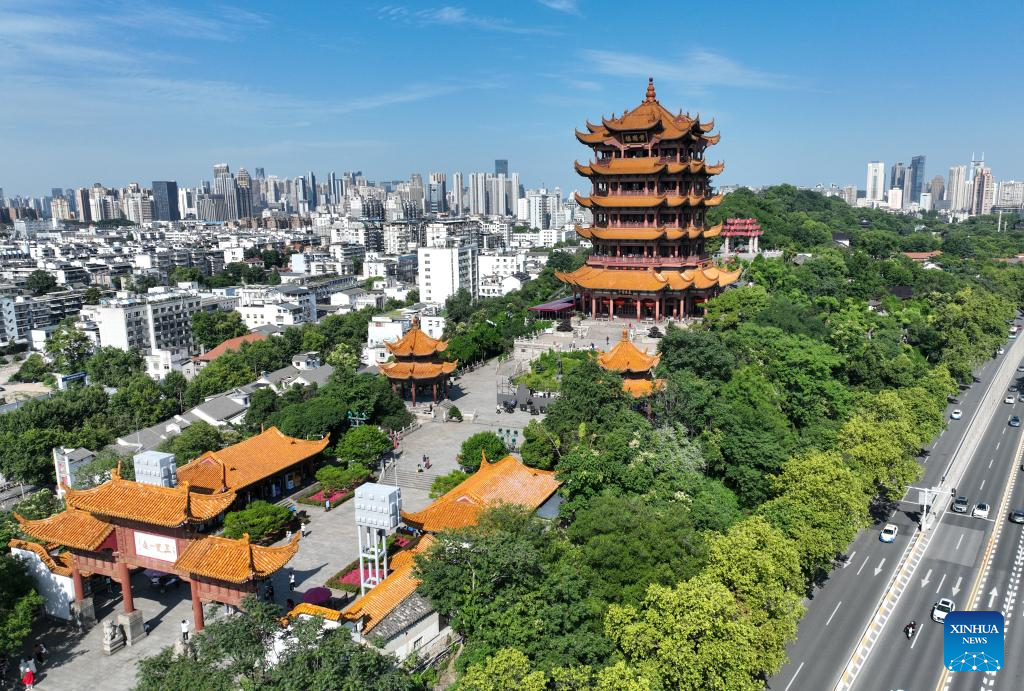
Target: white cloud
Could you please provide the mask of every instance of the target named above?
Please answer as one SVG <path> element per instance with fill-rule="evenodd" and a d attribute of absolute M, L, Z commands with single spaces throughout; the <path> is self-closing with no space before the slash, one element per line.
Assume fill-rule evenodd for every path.
<path fill-rule="evenodd" d="M 530 35 L 553 35 L 557 33 L 545 26 L 522 26 L 505 19 L 472 14 L 462 7 L 448 6 L 415 10 L 402 6 L 384 6 L 377 11 L 380 16 L 397 21 L 422 25 L 439 25 L 472 28 L 485 31 Z"/>
<path fill-rule="evenodd" d="M 632 53 L 604 50 L 584 50 L 583 57 L 592 62 L 595 70 L 600 73 L 615 76 L 635 77 L 646 80 L 649 76 L 655 78 L 655 84 L 661 79 L 698 90 L 713 86 L 747 87 L 771 89 L 785 89 L 798 87 L 797 80 L 790 76 L 762 71 L 745 66 L 726 56 L 706 50 L 693 50 L 678 60 L 669 60 Z"/>
<path fill-rule="evenodd" d="M 578 4 L 576 0 L 537 0 L 543 5 L 553 10 L 569 14 L 577 15 L 580 14 Z"/>

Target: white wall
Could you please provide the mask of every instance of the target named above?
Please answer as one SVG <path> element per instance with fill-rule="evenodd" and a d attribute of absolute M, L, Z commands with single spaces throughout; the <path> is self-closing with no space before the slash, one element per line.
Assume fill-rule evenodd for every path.
<path fill-rule="evenodd" d="M 58 575 L 49 570 L 36 553 L 18 548 L 11 548 L 11 554 L 26 561 L 29 572 L 35 583 L 37 590 L 44 600 L 44 609 L 48 615 L 70 621 L 72 618 L 70 604 L 74 599 L 74 589 L 72 577 Z"/>

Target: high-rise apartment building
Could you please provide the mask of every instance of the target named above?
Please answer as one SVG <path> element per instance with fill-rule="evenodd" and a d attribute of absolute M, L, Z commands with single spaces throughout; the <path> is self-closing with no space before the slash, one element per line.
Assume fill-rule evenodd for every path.
<path fill-rule="evenodd" d="M 153 181 L 152 186 L 154 210 L 154 219 L 158 221 L 177 221 L 181 219 L 178 201 L 178 187 L 176 181 Z"/>
<path fill-rule="evenodd" d="M 946 197 L 949 202 L 949 209 L 952 211 L 965 211 L 970 208 L 971 200 L 971 187 L 967 179 L 967 166 L 964 165 L 950 166 L 948 177 L 948 182 L 946 190 Z"/>
<path fill-rule="evenodd" d="M 996 186 L 992 174 L 991 169 L 982 166 L 975 169 L 973 182 L 971 214 L 976 215 L 982 215 L 990 213 L 994 204 Z"/>
<path fill-rule="evenodd" d="M 447 186 L 446 175 L 441 172 L 431 172 L 428 176 L 428 184 L 426 192 L 425 207 L 425 212 L 436 214 L 444 213 L 448 210 L 447 205 Z"/>
<path fill-rule="evenodd" d="M 215 166 L 214 193 L 223 197 L 227 213 L 227 220 L 237 220 L 239 217 L 239 212 L 237 186 L 234 176 L 227 169 L 226 163 Z M 222 167 L 222 169 L 218 171 L 218 167 Z"/>
<path fill-rule="evenodd" d="M 308 171 L 306 175 L 306 195 L 305 199 L 309 202 L 309 209 L 313 210 L 317 207 L 318 197 L 316 178 L 313 171 Z"/>
<path fill-rule="evenodd" d="M 944 179 L 941 175 L 937 175 L 932 178 L 928 187 L 928 191 L 931 195 L 931 200 L 933 208 L 936 208 L 939 203 L 945 198 L 945 183 Z"/>
<path fill-rule="evenodd" d="M 905 190 L 909 190 L 910 198 L 905 202 L 908 204 L 912 202 L 919 203 L 925 180 L 925 167 L 926 155 L 918 155 L 913 157 L 910 166 L 907 170 L 907 176 Z"/>
<path fill-rule="evenodd" d="M 868 162 L 867 169 L 866 194 L 866 200 L 870 201 L 879 202 L 883 201 L 885 197 L 885 162 L 877 161 Z"/>
<path fill-rule="evenodd" d="M 504 159 L 495 160 L 494 172 L 494 176 L 503 175 L 507 178 L 509 174 L 508 160 Z"/>
<path fill-rule="evenodd" d="M 888 205 L 891 210 L 899 210 L 903 208 L 903 191 L 898 187 L 894 187 L 889 189 L 888 198 Z"/>
<path fill-rule="evenodd" d="M 488 206 L 487 213 L 490 215 L 508 215 L 508 207 L 507 182 L 505 174 L 499 174 L 489 179 L 488 183 Z"/>
<path fill-rule="evenodd" d="M 456 216 L 460 216 L 464 214 L 463 194 L 464 190 L 463 175 L 460 171 L 452 174 L 452 187 L 450 191 L 452 200 L 451 209 Z"/>
<path fill-rule="evenodd" d="M 478 296 L 478 249 L 476 244 L 454 244 L 443 247 L 418 247 L 418 285 L 421 301 L 440 305 L 462 288 L 468 290 L 474 298 Z"/>
<path fill-rule="evenodd" d="M 193 350 L 191 325 L 192 315 L 200 309 L 200 299 L 198 295 L 183 291 L 165 288 L 155 290 L 143 296 L 103 300 L 99 305 L 87 305 L 82 308 L 81 317 L 95 324 L 99 337 L 99 345 L 116 347 L 125 350 L 164 349 L 173 350 Z"/>
<path fill-rule="evenodd" d="M 1014 208 L 1019 209 L 1024 207 L 1024 182 L 1020 181 L 1007 180 L 999 183 L 996 198 L 996 205 L 1005 208 Z"/>
<path fill-rule="evenodd" d="M 469 192 L 470 200 L 470 213 L 474 215 L 485 215 L 487 212 L 487 175 L 484 173 L 472 173 L 470 176 L 470 188 Z"/>
<path fill-rule="evenodd" d="M 89 194 L 88 188 L 77 188 L 74 194 L 75 208 L 75 212 L 78 220 L 82 222 L 87 222 L 91 221 Z"/>
<path fill-rule="evenodd" d="M 51 217 L 56 220 L 69 220 L 73 218 L 71 207 L 66 197 L 62 196 L 53 196 L 50 203 Z"/>

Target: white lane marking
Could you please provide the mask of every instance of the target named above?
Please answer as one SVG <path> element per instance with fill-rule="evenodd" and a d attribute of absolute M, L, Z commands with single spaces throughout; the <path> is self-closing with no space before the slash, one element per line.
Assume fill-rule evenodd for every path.
<path fill-rule="evenodd" d="M 979 487 L 979 492 L 982 490 L 985 484 L 985 480 L 984 479 Z"/>
<path fill-rule="evenodd" d="M 929 569 L 926 574 L 922 580 L 921 585 L 921 587 L 926 587 L 930 580 L 932 572 L 932 569 Z"/>
<path fill-rule="evenodd" d="M 997 442 L 996 450 L 998 451 L 1001 445 L 1001 442 Z M 1005 433 L 1005 428 L 1004 431 Z"/>
<path fill-rule="evenodd" d="M 877 575 L 876 576 L 881 572 L 886 561 L 886 558 L 883 558 L 879 564 L 874 570 L 874 575 Z"/>
<path fill-rule="evenodd" d="M 960 578 L 959 576 L 952 590 L 953 595 L 955 595 L 959 592 L 961 588 L 960 587 L 963 579 L 962 575 Z"/>
<path fill-rule="evenodd" d="M 842 601 L 840 601 L 836 606 L 833 611 L 832 613 L 826 622 L 826 626 L 828 626 L 832 620 L 842 603 Z"/>
<path fill-rule="evenodd" d="M 961 533 L 955 548 L 956 549 L 958 550 L 961 544 L 964 537 L 964 533 Z"/>
<path fill-rule="evenodd" d="M 990 470 L 994 462 L 994 459 L 991 459 L 989 464 L 988 467 Z"/>
<path fill-rule="evenodd" d="M 861 572 L 861 571 L 867 563 L 870 557 L 865 557 L 865 559 L 861 566 L 856 573 L 858 576 Z"/>
<path fill-rule="evenodd" d="M 843 567 L 844 569 L 848 567 L 852 561 L 857 551 L 853 551 L 846 559 Z"/>
<path fill-rule="evenodd" d="M 913 636 L 911 644 L 911 646 L 909 647 L 913 648 L 916 644 L 916 643 L 920 636 L 920 632 L 918 632 Z"/>
<path fill-rule="evenodd" d="M 943 574 L 939 582 L 935 592 L 938 593 L 941 589 L 947 574 Z"/>
<path fill-rule="evenodd" d="M 784 691 L 788 691 L 794 682 L 797 676 L 800 672 L 805 663 L 801 662 L 793 676 L 790 681 L 785 688 Z"/>

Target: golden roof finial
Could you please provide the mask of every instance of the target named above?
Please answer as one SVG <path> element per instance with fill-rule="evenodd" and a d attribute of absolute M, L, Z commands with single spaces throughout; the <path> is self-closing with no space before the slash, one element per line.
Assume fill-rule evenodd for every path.
<path fill-rule="evenodd" d="M 121 480 L 121 473 L 122 463 L 121 459 L 118 459 L 116 468 L 111 469 L 111 480 Z"/>
<path fill-rule="evenodd" d="M 653 77 L 649 77 L 649 82 L 647 87 L 646 96 L 646 102 L 652 102 L 656 100 L 656 95 L 655 88 L 653 82 Z"/>

